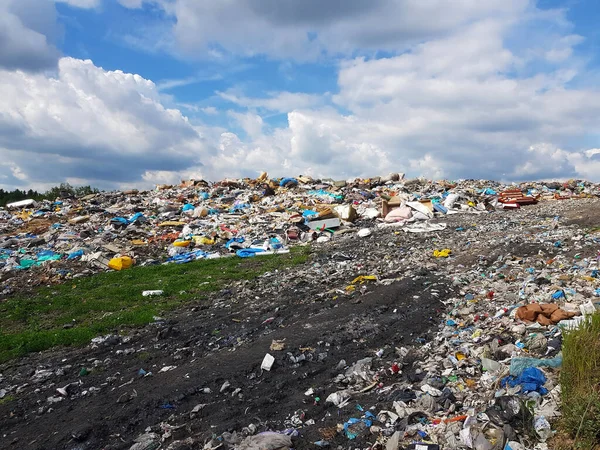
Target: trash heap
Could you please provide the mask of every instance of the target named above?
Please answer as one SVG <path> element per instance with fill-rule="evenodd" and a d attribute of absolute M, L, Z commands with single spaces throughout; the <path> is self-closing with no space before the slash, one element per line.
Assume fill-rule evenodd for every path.
<path fill-rule="evenodd" d="M 504 252 L 490 251 L 506 241 L 506 227 L 511 227 L 510 222 L 499 225 L 497 218 L 477 227 L 455 227 L 443 240 L 450 248 L 431 250 L 431 244 L 401 241 L 429 271 L 435 266 L 454 294 L 443 301 L 447 309 L 436 331 L 428 338 L 417 337 L 411 345 L 397 346 L 395 342 L 379 342 L 380 346 L 352 360 L 328 361 L 326 345 L 299 354 L 285 347 L 284 341 L 273 340 L 263 360 L 257 362 L 257 377 L 278 377 L 322 360 L 333 371 L 330 383 L 310 388 L 303 393 L 305 400 L 278 422 L 262 428 L 253 422 L 235 433 L 227 432 L 213 438 L 204 448 L 272 449 L 336 447 L 425 450 L 465 449 L 484 450 L 548 450 L 554 433 L 552 424 L 560 417 L 560 390 L 558 377 L 562 361 L 562 335 L 564 330 L 576 328 L 584 318 L 600 309 L 600 237 L 596 234 L 573 234 L 571 227 L 562 225 L 559 217 L 548 214 L 560 208 L 548 204 L 537 216 L 524 217 L 536 223 L 538 228 L 527 237 L 527 245 L 535 245 L 535 252 L 516 240 L 514 248 L 507 246 Z M 331 294 L 356 299 L 392 281 L 376 275 L 363 275 L 354 279 L 344 291 L 338 290 Z M 472 245 L 482 247 L 483 253 L 469 269 L 453 258 L 453 253 Z M 436 283 L 426 287 L 438 295 Z M 374 239 L 380 239 L 385 230 L 377 230 Z M 231 397 L 231 392 L 226 390 L 224 398 Z M 418 271 L 407 274 L 418 278 Z M 359 291 L 356 286 L 370 286 Z"/>
<path fill-rule="evenodd" d="M 405 180 L 400 173 L 378 178 L 337 181 L 301 177 L 271 180 L 264 174 L 254 180 L 190 181 L 145 192 L 115 192 L 34 205 L 9 206 L 2 214 L 2 283 L 6 293 L 17 289 L 22 275 L 48 283 L 85 274 L 149 264 L 181 264 L 202 258 L 251 257 L 287 251 L 295 245 L 312 245 L 319 250 L 307 265 L 235 283 L 225 292 L 216 293 L 205 317 L 196 309 L 191 312 L 189 330 L 157 318 L 147 334 L 97 336 L 83 354 L 0 375 L 0 393 L 32 399 L 29 406 L 20 406 L 28 428 L 45 418 L 101 402 L 128 412 L 109 434 L 124 448 L 139 450 L 163 448 L 284 449 L 321 448 L 527 450 L 550 450 L 559 410 L 562 335 L 600 308 L 600 236 L 590 224 L 583 228 L 562 216 L 580 207 L 583 215 L 598 208 L 599 185 L 586 182 L 505 184 L 479 180 L 449 181 Z M 74 431 L 64 448 L 92 448 L 93 431 Z M 153 390 L 173 386 L 159 401 L 145 399 Z M 160 291 L 146 291 L 149 301 Z"/>
<path fill-rule="evenodd" d="M 107 192 L 38 203 L 32 200 L 16 201 L 0 211 L 0 269 L 4 274 L 0 295 L 10 294 L 21 281 L 18 272 L 28 270 L 34 272 L 27 275 L 28 283 L 39 284 L 57 282 L 68 278 L 109 270 L 121 270 L 137 265 L 190 262 L 199 259 L 229 256 L 248 257 L 288 252 L 290 246 L 311 242 L 325 243 L 346 233 L 356 233 L 360 237 L 368 237 L 375 227 L 401 229 L 411 232 L 427 232 L 443 230 L 447 224 L 433 220 L 460 213 L 482 214 L 497 209 L 514 209 L 548 199 L 582 198 L 598 195 L 599 186 L 580 181 L 561 183 L 525 183 L 518 185 L 505 185 L 495 182 L 470 180 L 455 182 L 418 179 L 405 180 L 403 174 L 396 173 L 383 177 L 342 181 L 316 180 L 306 176 L 270 180 L 265 172 L 256 179 L 224 180 L 214 183 L 187 179 L 178 186 L 159 185 L 154 191 Z"/>
<path fill-rule="evenodd" d="M 489 261 L 484 255 L 476 269 L 465 271 L 463 264 L 452 264 L 450 249 L 434 250 L 428 257 L 448 259 L 443 267 L 457 294 L 444 302 L 449 309 L 432 340 L 416 340 L 421 345 L 415 348 L 396 347 L 391 343 L 385 343 L 371 355 L 354 361 L 339 361 L 331 384 L 318 390 L 310 389 L 304 394 L 316 405 L 324 401 L 328 412 L 312 417 L 309 408 L 296 412 L 291 421 L 293 428 L 265 432 L 231 442 L 229 435 L 222 438 L 236 448 L 252 448 L 257 441 L 265 442 L 265 448 L 288 448 L 296 446 L 282 436 L 290 436 L 297 445 L 307 431 L 318 426 L 321 439 L 313 442 L 314 447 L 345 446 L 371 448 L 426 450 L 456 449 L 495 450 L 546 450 L 553 435 L 552 423 L 559 418 L 560 392 L 558 376 L 562 361 L 561 344 L 564 330 L 577 328 L 585 317 L 600 310 L 600 253 L 598 249 L 600 238 L 596 235 L 572 235 L 570 229 L 561 227 L 559 217 L 548 218 L 531 240 L 539 244 L 538 251 L 526 257 L 515 257 L 520 254 L 518 247 Z M 268 353 L 262 368 L 270 371 L 276 360 Z M 558 256 L 548 257 L 544 248 L 558 250 Z M 463 235 L 463 241 L 476 236 L 474 232 Z M 481 231 L 489 233 L 495 228 L 493 224 Z M 364 275 L 352 283 L 370 280 Z"/>

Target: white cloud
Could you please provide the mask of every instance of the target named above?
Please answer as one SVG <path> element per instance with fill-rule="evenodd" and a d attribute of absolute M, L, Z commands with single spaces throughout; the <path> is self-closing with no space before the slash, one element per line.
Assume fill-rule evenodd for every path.
<path fill-rule="evenodd" d="M 566 87 L 577 73 L 575 69 L 559 67 L 553 72 L 535 71 L 535 64 L 528 67 L 529 76 L 516 78 L 514 72 L 530 63 L 505 46 L 505 42 L 515 22 L 486 18 L 461 29 L 451 35 L 428 41 L 401 55 L 369 60 L 361 57 L 342 63 L 338 77 L 339 91 L 332 100 L 351 113 L 342 115 L 332 108 L 306 109 L 288 113 L 288 128 L 241 141 L 238 137 L 227 136 L 225 148 L 245 167 L 253 167 L 249 160 L 261 160 L 279 174 L 296 174 L 310 170 L 313 174 L 340 177 L 380 174 L 394 170 L 432 177 L 512 179 L 531 179 L 582 176 L 600 180 L 594 169 L 600 168 L 593 151 L 582 152 L 577 142 L 600 126 L 600 91 Z M 263 105 L 232 92 L 219 95 L 251 110 Z M 568 36 L 557 42 L 558 46 L 581 42 Z"/>
<path fill-rule="evenodd" d="M 143 3 L 143 0 L 117 0 L 121 5 L 127 8 L 133 9 L 137 8 L 141 8 Z"/>
<path fill-rule="evenodd" d="M 209 157 L 212 148 L 205 144 L 199 133 L 178 110 L 164 108 L 155 84 L 139 76 L 116 71 L 105 71 L 89 62 L 64 57 L 59 63 L 58 77 L 54 78 L 46 75 L 21 72 L 0 71 L 0 151 L 0 160 L 13 162 L 21 175 L 14 181 L 57 182 L 72 177 L 90 180 L 94 183 L 106 186 L 115 183 L 140 180 L 145 172 L 159 170 L 178 171 L 201 165 L 201 161 Z"/>
<path fill-rule="evenodd" d="M 56 11 L 53 3 L 46 0 L 1 0 L 0 5 L 0 69 L 20 69 L 30 71 L 36 71 L 55 68 L 59 56 L 59 52 L 54 44 L 59 35 L 59 31 L 56 20 Z"/>
<path fill-rule="evenodd" d="M 275 57 L 291 57 L 302 60 L 317 58 L 324 54 L 351 54 L 358 50 L 373 50 L 398 51 L 427 38 L 444 35 L 483 17 L 510 18 L 532 9 L 529 0 L 466 0 L 450 3 L 444 0 L 378 0 L 367 2 L 360 0 L 332 0 L 325 2 L 318 0 L 288 1 L 272 0 L 223 0 L 216 2 L 199 2 L 195 0 L 177 0 L 168 8 L 176 18 L 174 33 L 182 49 L 191 55 L 205 54 L 217 46 L 232 54 L 247 55 L 264 54 Z"/>
<path fill-rule="evenodd" d="M 221 75 L 216 74 L 209 76 L 192 76 L 184 78 L 178 79 L 173 79 L 163 80 L 157 83 L 158 89 L 162 91 L 171 89 L 195 84 L 207 81 L 213 81 L 222 79 Z"/>
<path fill-rule="evenodd" d="M 252 138 L 255 138 L 261 135 L 262 132 L 263 122 L 262 118 L 258 115 L 250 112 L 246 113 L 240 113 L 233 111 L 228 111 L 228 116 L 236 120 L 248 136 Z"/>
<path fill-rule="evenodd" d="M 210 106 L 202 108 L 201 107 L 201 111 L 206 114 L 209 115 L 217 115 L 218 113 L 218 112 L 217 108 Z"/>
<path fill-rule="evenodd" d="M 592 149 L 587 150 L 583 153 L 589 158 L 590 158 L 597 154 L 600 154 L 600 149 L 598 148 L 594 148 Z"/>
<path fill-rule="evenodd" d="M 573 48 L 580 44 L 584 41 L 584 37 L 577 35 L 569 35 L 561 38 L 556 41 L 552 48 L 546 51 L 545 56 L 546 60 L 552 63 L 561 63 L 565 61 L 573 55 Z"/>
<path fill-rule="evenodd" d="M 65 3 L 73 7 L 85 9 L 89 9 L 99 7 L 102 1 L 103 0 L 55 0 L 56 2 L 61 3 Z M 127 2 L 127 0 L 120 0 L 120 2 L 123 1 Z"/>
<path fill-rule="evenodd" d="M 282 160 L 282 156 L 289 151 L 290 139 L 290 134 L 287 129 L 277 130 L 267 136 L 260 136 L 249 142 L 242 142 L 236 134 L 225 131 L 216 136 L 219 143 L 219 152 L 212 162 L 208 176 L 212 178 L 236 177 L 241 176 L 256 177 L 263 169 L 273 176 L 278 176 L 289 174 L 289 170 L 285 168 L 285 160 Z"/>
<path fill-rule="evenodd" d="M 323 104 L 328 94 L 316 95 L 312 94 L 288 92 L 271 92 L 267 93 L 268 97 L 258 98 L 247 97 L 239 93 L 234 89 L 230 89 L 224 92 L 216 92 L 222 98 L 243 107 L 255 109 L 262 109 L 284 113 L 298 109 L 303 109 L 318 106 Z"/>
<path fill-rule="evenodd" d="M 52 64 L 10 65 L 0 52 L 0 157 L 0 184 L 43 185 L 68 179 L 89 180 L 90 184 L 132 186 L 157 182 L 172 183 L 187 177 L 253 176 L 264 169 L 274 176 L 305 174 L 336 177 L 369 176 L 399 171 L 432 177 L 508 179 L 586 177 L 599 180 L 600 158 L 598 149 L 585 150 L 585 138 L 600 126 L 600 93 L 592 88 L 573 87 L 582 67 L 573 54 L 582 37 L 573 34 L 563 12 L 540 12 L 527 0 L 462 1 L 449 6 L 448 1 L 396 0 L 346 0 L 340 9 L 341 0 L 292 2 L 250 0 L 209 2 L 177 0 L 162 5 L 178 19 L 173 32 L 184 50 L 194 53 L 216 53 L 227 59 L 233 54 L 307 59 L 353 54 L 353 58 L 339 60 L 338 89 L 334 95 L 279 91 L 248 95 L 235 87 L 216 94 L 243 110 L 220 115 L 245 132 L 238 135 L 228 129 L 191 122 L 170 104 L 198 114 L 212 124 L 219 111 L 211 105 L 179 102 L 160 91 L 196 82 L 200 76 L 154 83 L 137 75 L 102 70 L 89 61 L 61 58 L 56 75 L 30 72 Z M 10 9 L 14 26 L 23 34 L 48 28 L 41 36 L 51 35 L 46 22 L 34 23 L 25 15 Z M 535 32 L 517 48 L 510 45 L 518 33 L 531 28 L 533 23 L 551 25 L 557 34 L 544 38 Z M 52 44 L 31 41 L 29 60 L 36 61 Z M 287 114 L 287 126 L 276 128 L 266 120 L 271 113 Z M 368 52 L 376 49 L 389 51 L 384 58 Z M 140 3 L 125 1 L 131 8 Z"/>
<path fill-rule="evenodd" d="M 518 174 L 524 178 L 529 179 L 568 179 L 574 177 L 598 181 L 598 172 L 600 169 L 600 157 L 596 156 L 600 153 L 600 149 L 592 149 L 584 151 L 566 151 L 549 143 L 539 143 L 529 148 L 527 158 L 527 162 L 517 169 Z"/>

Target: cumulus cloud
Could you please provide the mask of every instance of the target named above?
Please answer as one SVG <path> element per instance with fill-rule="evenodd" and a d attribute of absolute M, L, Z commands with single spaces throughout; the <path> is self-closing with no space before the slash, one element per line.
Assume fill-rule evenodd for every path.
<path fill-rule="evenodd" d="M 515 171 L 524 179 L 568 179 L 574 177 L 598 181 L 598 171 L 600 168 L 600 149 L 591 149 L 583 151 L 566 151 L 550 143 L 540 143 L 530 147 L 527 152 L 527 161 Z"/>
<path fill-rule="evenodd" d="M 106 71 L 90 62 L 63 57 L 59 62 L 58 77 L 52 77 L 41 74 L 30 74 L 20 71 L 0 71 L 0 96 L 3 100 L 0 104 L 0 160 L 12 162 L 13 181 L 55 182 L 71 177 L 85 179 L 102 186 L 140 180 L 147 171 L 179 171 L 202 166 L 202 160 L 210 154 L 212 148 L 205 143 L 200 134 L 178 110 L 165 108 L 154 83 L 139 76 L 118 71 Z M 14 177 L 15 170 L 25 176 Z"/>
<path fill-rule="evenodd" d="M 46 0 L 0 0 L 0 69 L 20 69 L 30 71 L 37 71 L 56 67 L 59 56 L 59 52 L 54 44 L 60 33 L 56 20 L 56 11 L 53 3 Z"/>
<path fill-rule="evenodd" d="M 254 138 L 261 135 L 262 132 L 263 122 L 262 118 L 258 115 L 250 112 L 246 113 L 240 113 L 233 111 L 228 112 L 229 117 L 235 119 L 249 137 Z"/>
<path fill-rule="evenodd" d="M 232 54 L 249 55 L 264 54 L 275 57 L 290 57 L 298 59 L 317 58 L 324 54 L 351 54 L 359 50 L 371 50 L 398 51 L 427 38 L 444 35 L 483 17 L 511 18 L 531 8 L 529 0 L 466 0 L 450 4 L 444 0 L 377 0 L 366 2 L 362 0 L 332 0 L 325 2 L 318 0 L 290 1 L 270 0 L 222 0 L 218 2 L 200 2 L 193 0 L 177 0 L 168 8 L 177 19 L 174 29 L 174 33 L 182 49 L 191 54 L 209 50 L 217 46 Z"/>
<path fill-rule="evenodd" d="M 428 154 L 443 167 L 446 176 L 486 175 L 496 178 L 521 177 L 525 174 L 518 169 L 530 155 L 526 151 L 531 145 L 548 140 L 562 147 L 568 145 L 571 138 L 584 135 L 588 130 L 597 127 L 600 95 L 597 91 L 568 89 L 566 85 L 572 76 L 560 71 L 546 73 L 542 72 L 526 78 L 514 78 L 511 73 L 521 61 L 502 44 L 507 28 L 501 23 L 491 19 L 476 23 L 449 37 L 420 44 L 413 52 L 390 58 L 367 61 L 361 58 L 345 63 L 339 75 L 340 92 L 334 100 L 353 112 L 357 118 L 377 124 L 380 131 L 374 132 L 371 138 L 385 149 L 394 149 L 400 160 L 412 159 L 420 153 Z"/>
<path fill-rule="evenodd" d="M 273 147 L 281 149 L 276 159 L 264 158 L 278 172 L 296 173 L 311 170 L 314 174 L 341 177 L 376 174 L 394 170 L 432 177 L 467 178 L 487 178 L 514 180 L 582 176 L 598 179 L 598 175 L 587 167 L 599 167 L 595 161 L 600 155 L 585 153 L 577 143 L 600 124 L 600 91 L 589 89 L 567 87 L 577 71 L 560 67 L 552 71 L 535 70 L 535 65 L 530 65 L 527 77 L 516 77 L 515 72 L 528 62 L 507 47 L 506 40 L 514 23 L 503 18 L 487 18 L 475 22 L 447 36 L 427 41 L 400 55 L 376 59 L 357 58 L 342 62 L 338 78 L 339 92 L 333 96 L 334 103 L 349 113 L 343 114 L 330 107 L 293 111 L 288 114 L 288 128 L 279 132 Z M 268 135 L 262 135 L 259 139 L 240 141 L 229 136 L 227 148 L 232 153 L 236 147 L 238 160 L 243 161 L 246 153 L 256 160 L 256 154 L 267 147 Z M 226 95 L 231 101 L 249 108 L 257 107 L 255 103 L 234 95 Z M 559 47 L 576 45 L 580 40 L 568 37 L 555 43 Z M 281 147 L 282 132 L 286 132 L 290 143 Z"/>
<path fill-rule="evenodd" d="M 243 55 L 265 54 L 277 58 L 316 58 L 340 55 L 336 93 L 323 95 L 278 91 L 249 95 L 236 88 L 216 92 L 220 99 L 236 104 L 236 111 L 219 112 L 212 106 L 170 101 L 160 90 L 193 83 L 198 79 L 167 80 L 158 85 L 137 75 L 101 69 L 90 61 L 62 58 L 55 75 L 34 73 L 28 68 L 4 63 L 0 57 L 0 175 L 0 185 L 45 184 L 74 178 L 105 187 L 148 185 L 155 182 L 172 183 L 187 177 L 253 176 L 264 169 L 274 176 L 305 174 L 340 178 L 375 175 L 395 171 L 438 178 L 491 178 L 507 180 L 582 177 L 599 180 L 600 151 L 584 148 L 585 137 L 600 125 L 600 91 L 571 83 L 580 75 L 581 65 L 574 63 L 574 50 L 583 38 L 572 33 L 563 11 L 541 12 L 528 0 L 468 0 L 451 5 L 442 0 L 379 0 L 368 2 L 355 0 L 337 1 L 223 0 L 218 2 L 162 1 L 163 7 L 178 19 L 173 32 L 183 50 L 193 53 L 214 52 Z M 519 47 L 512 45 L 516 35 L 541 24 L 552 25 L 557 34 L 545 39 L 535 33 Z M 192 123 L 178 110 L 165 106 L 165 102 L 198 114 L 212 124 L 219 118 L 229 122 L 229 128 Z M 38 30 L 44 23 L 27 22 L 17 10 L 9 10 L 24 30 Z M 275 127 L 267 118 L 274 113 L 287 113 L 287 126 Z M 139 7 L 140 1 L 121 0 L 127 7 Z M 368 54 L 368 50 L 386 50 L 386 56 Z"/>

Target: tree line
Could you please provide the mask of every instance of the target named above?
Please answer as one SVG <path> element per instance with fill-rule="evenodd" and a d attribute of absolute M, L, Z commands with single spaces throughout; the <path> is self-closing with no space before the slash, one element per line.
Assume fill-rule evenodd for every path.
<path fill-rule="evenodd" d="M 45 192 L 41 193 L 32 189 L 26 190 L 22 190 L 16 189 L 12 191 L 7 191 L 3 189 L 0 189 L 0 206 L 6 206 L 6 204 L 27 199 L 33 199 L 37 201 L 48 200 L 53 201 L 59 198 L 74 198 L 100 192 L 99 190 L 90 186 L 73 186 L 68 183 L 61 183 L 60 185 L 53 187 Z"/>

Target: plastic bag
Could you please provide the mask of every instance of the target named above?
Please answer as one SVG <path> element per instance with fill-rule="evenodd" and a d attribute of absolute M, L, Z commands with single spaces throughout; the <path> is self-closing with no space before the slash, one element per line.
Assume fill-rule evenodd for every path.
<path fill-rule="evenodd" d="M 80 249 L 69 254 L 67 258 L 69 260 L 71 260 L 80 257 L 84 255 L 84 250 Z"/>
<path fill-rule="evenodd" d="M 562 366 L 562 354 L 559 353 L 556 357 L 547 359 L 531 358 L 519 357 L 511 359 L 510 368 L 510 375 L 514 376 L 518 376 L 522 374 L 525 369 L 535 367 L 545 367 L 556 368 Z"/>
<path fill-rule="evenodd" d="M 247 248 L 243 249 L 240 249 L 236 251 L 236 255 L 240 257 L 246 258 L 255 256 L 258 252 L 259 253 L 266 251 L 264 249 L 254 248 Z"/>
<path fill-rule="evenodd" d="M 291 437 L 283 434 L 272 432 L 266 432 L 257 435 L 248 437 L 241 442 L 237 448 L 240 450 L 272 450 L 290 448 L 292 445 Z"/>
<path fill-rule="evenodd" d="M 506 377 L 501 380 L 501 387 L 509 386 L 512 387 L 521 386 L 522 392 L 526 393 L 534 391 L 544 395 L 549 391 L 543 387 L 546 381 L 546 377 L 540 369 L 533 367 L 528 367 L 517 377 L 512 376 Z"/>

